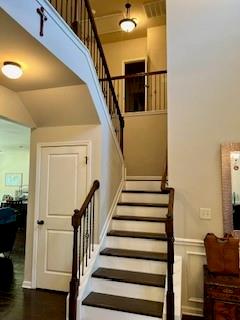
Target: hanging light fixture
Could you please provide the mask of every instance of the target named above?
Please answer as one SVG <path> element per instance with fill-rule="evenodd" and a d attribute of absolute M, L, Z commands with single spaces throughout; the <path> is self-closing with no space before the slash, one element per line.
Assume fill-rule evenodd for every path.
<path fill-rule="evenodd" d="M 119 24 L 122 30 L 126 32 L 130 32 L 134 30 L 134 29 L 137 25 L 136 21 L 132 18 L 130 18 L 130 11 L 131 5 L 130 3 L 126 3 L 125 7 L 126 9 L 126 18 L 120 20 Z"/>
<path fill-rule="evenodd" d="M 1 69 L 3 74 L 7 77 L 11 79 L 17 79 L 21 77 L 23 73 L 23 71 L 20 64 L 14 62 L 8 61 L 7 61 L 3 63 L 3 65 Z"/>

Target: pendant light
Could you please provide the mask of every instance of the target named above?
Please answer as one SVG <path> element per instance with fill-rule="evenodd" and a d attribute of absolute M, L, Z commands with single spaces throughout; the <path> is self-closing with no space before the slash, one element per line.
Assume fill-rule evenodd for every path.
<path fill-rule="evenodd" d="M 133 20 L 135 19 L 130 18 L 130 11 L 131 5 L 130 3 L 126 3 L 125 7 L 126 9 L 126 18 L 120 20 L 119 25 L 124 32 L 130 32 L 134 30 L 137 25 L 137 23 Z"/>

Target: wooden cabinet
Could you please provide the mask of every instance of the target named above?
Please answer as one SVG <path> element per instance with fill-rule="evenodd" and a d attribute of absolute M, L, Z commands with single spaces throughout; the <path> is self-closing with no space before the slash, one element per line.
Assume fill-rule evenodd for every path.
<path fill-rule="evenodd" d="M 209 272 L 206 265 L 204 265 L 204 319 L 211 320 L 240 320 L 240 277 L 236 276 L 216 275 Z"/>

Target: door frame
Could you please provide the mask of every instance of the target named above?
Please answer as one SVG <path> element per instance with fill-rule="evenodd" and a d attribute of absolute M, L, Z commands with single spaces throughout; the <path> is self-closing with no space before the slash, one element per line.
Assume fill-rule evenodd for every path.
<path fill-rule="evenodd" d="M 86 146 L 87 148 L 88 163 L 87 168 L 87 190 L 89 189 L 91 181 L 92 174 L 91 170 L 92 158 L 92 144 L 90 140 L 79 140 L 77 141 L 61 142 L 57 142 L 37 143 L 36 158 L 36 170 L 35 187 L 34 206 L 34 210 L 33 233 L 33 238 L 32 261 L 32 269 L 31 288 L 36 290 L 37 284 L 37 256 L 38 242 L 39 234 L 38 236 L 39 229 L 36 223 L 39 216 L 40 196 L 40 180 L 41 158 L 41 152 L 42 148 L 47 147 L 53 147 L 76 146 Z"/>
<path fill-rule="evenodd" d="M 146 56 L 142 56 L 144 57 L 140 57 L 132 59 L 126 59 L 122 60 L 122 74 L 125 75 L 125 65 L 128 63 L 135 62 L 139 62 L 144 61 L 145 63 L 145 73 L 147 73 L 148 69 L 148 57 Z M 123 81 L 122 94 L 122 104 L 123 108 L 122 113 L 128 113 L 130 112 L 125 112 L 125 80 Z M 145 102 L 144 111 L 147 111 L 147 78 L 145 78 Z M 131 112 L 129 113 L 133 113 L 135 112 Z"/>

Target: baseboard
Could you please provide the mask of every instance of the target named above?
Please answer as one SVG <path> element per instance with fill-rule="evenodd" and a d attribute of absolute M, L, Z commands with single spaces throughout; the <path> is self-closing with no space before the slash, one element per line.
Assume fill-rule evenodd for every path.
<path fill-rule="evenodd" d="M 150 180 L 151 181 L 156 181 L 154 180 L 158 181 L 162 179 L 162 176 L 128 176 L 130 175 L 126 176 L 126 180 L 144 180 L 142 181 L 146 180 L 146 181 Z"/>
<path fill-rule="evenodd" d="M 117 191 L 114 198 L 112 205 L 110 209 L 104 225 L 100 234 L 100 238 L 99 239 L 100 243 L 101 243 L 105 236 L 108 230 L 108 228 L 115 210 L 120 196 L 123 188 L 124 180 L 122 179 L 120 183 Z"/>
<path fill-rule="evenodd" d="M 195 308 L 187 306 L 182 306 L 182 314 L 187 315 L 199 317 L 203 317 L 203 314 L 202 309 L 198 308 Z"/>
<path fill-rule="evenodd" d="M 22 286 L 22 288 L 27 289 L 34 289 L 32 286 L 32 282 L 30 281 L 23 281 Z"/>

